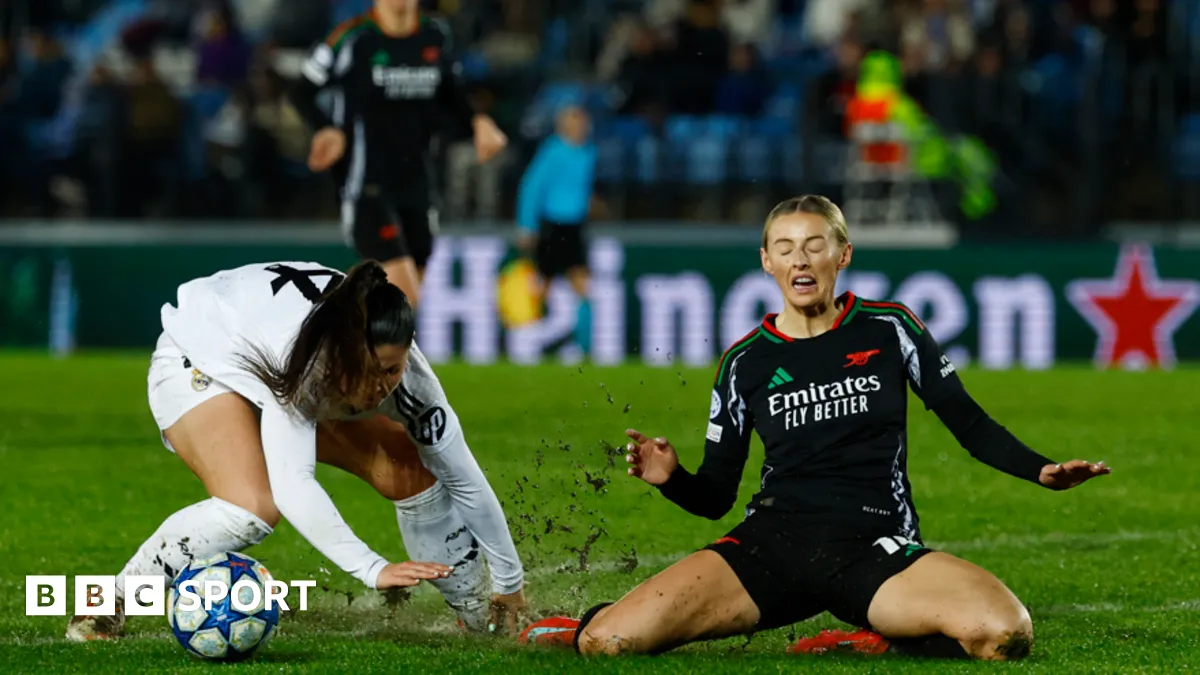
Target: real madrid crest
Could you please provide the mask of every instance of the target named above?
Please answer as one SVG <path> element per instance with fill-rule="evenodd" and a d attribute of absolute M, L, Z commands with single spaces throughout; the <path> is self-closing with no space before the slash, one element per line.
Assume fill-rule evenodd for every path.
<path fill-rule="evenodd" d="M 192 373 L 192 386 L 195 391 L 200 392 L 206 390 L 212 382 L 211 378 L 200 371 L 193 368 Z"/>

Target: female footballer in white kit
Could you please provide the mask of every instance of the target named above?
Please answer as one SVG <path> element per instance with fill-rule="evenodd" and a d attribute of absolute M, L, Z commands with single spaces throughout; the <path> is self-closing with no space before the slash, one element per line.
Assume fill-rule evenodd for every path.
<path fill-rule="evenodd" d="M 523 570 L 500 503 L 466 443 L 458 419 L 429 364 L 413 341 L 416 316 L 402 291 L 390 284 L 378 263 L 369 260 L 343 273 L 314 263 L 288 262 L 247 265 L 180 285 L 177 306 L 162 307 L 163 332 L 152 357 L 148 379 L 149 404 L 165 442 L 203 483 L 211 497 L 170 515 L 121 570 L 116 586 L 120 597 L 126 575 L 163 575 L 168 581 L 192 559 L 247 548 L 264 540 L 283 516 L 325 557 L 370 588 L 407 587 L 427 580 L 440 591 L 466 630 L 512 629 L 525 606 Z M 318 461 L 359 476 L 395 505 L 399 528 L 410 562 L 390 563 L 354 535 L 313 475 Z M 66 637 L 78 641 L 119 637 L 125 625 L 120 600 L 116 616 L 73 616 Z"/>

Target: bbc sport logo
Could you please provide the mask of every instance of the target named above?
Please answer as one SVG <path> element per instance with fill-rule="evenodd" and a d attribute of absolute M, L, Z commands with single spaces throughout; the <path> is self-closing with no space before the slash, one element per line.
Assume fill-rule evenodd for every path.
<path fill-rule="evenodd" d="M 260 609 L 270 610 L 277 606 L 282 611 L 292 611 L 287 599 L 293 589 L 297 590 L 299 612 L 308 610 L 308 589 L 316 586 L 316 580 L 296 580 L 289 582 L 270 579 L 261 587 L 253 580 L 242 578 L 230 587 L 222 581 L 210 579 L 199 582 L 190 579 L 180 584 L 177 607 L 184 611 L 193 611 L 202 607 L 208 611 L 232 592 L 231 605 L 234 610 L 250 612 Z M 67 577 L 63 575 L 26 575 L 26 616 L 67 616 Z M 116 614 L 116 576 L 80 575 L 74 577 L 74 615 L 110 616 Z M 163 576 L 131 576 L 125 578 L 126 597 L 124 603 L 124 613 L 128 616 L 166 616 L 167 584 Z M 242 590 L 249 590 L 249 602 L 244 602 Z"/>

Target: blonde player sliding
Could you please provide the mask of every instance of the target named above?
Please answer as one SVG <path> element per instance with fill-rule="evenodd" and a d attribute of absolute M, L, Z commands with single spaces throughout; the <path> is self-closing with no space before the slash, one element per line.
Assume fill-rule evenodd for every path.
<path fill-rule="evenodd" d="M 719 363 L 712 391 L 703 460 L 695 474 L 684 468 L 671 442 L 627 430 L 629 474 L 657 488 L 663 496 L 694 515 L 718 521 L 734 506 L 753 434 L 758 434 L 765 448 L 759 491 L 746 507 L 744 520 L 724 536 L 644 582 L 615 603 L 598 604 L 578 619 L 551 616 L 527 627 L 521 641 L 572 646 L 583 654 L 660 653 L 693 642 L 788 626 L 826 612 L 860 630 L 826 632 L 795 642 L 790 651 L 811 654 L 839 650 L 945 658 L 1020 659 L 1029 653 L 1034 635 L 1030 615 L 1015 594 L 987 569 L 924 545 L 908 472 L 908 393 L 913 390 L 973 457 L 998 470 L 1044 488 L 1065 490 L 1111 472 L 1107 465 L 1078 460 L 1058 464 L 1032 450 L 987 414 L 967 391 L 955 368 L 918 317 L 902 304 L 869 300 L 835 290 L 839 274 L 851 264 L 853 250 L 842 211 L 824 196 L 808 195 L 783 201 L 766 217 L 760 253 L 763 268 L 779 285 L 783 312 L 767 315 L 759 327 L 729 348 Z"/>
<path fill-rule="evenodd" d="M 345 274 L 313 263 L 269 263 L 249 265 L 185 283 L 178 289 L 178 306 L 163 305 L 163 331 L 148 370 L 149 405 L 166 443 L 201 481 L 211 497 L 171 514 L 123 567 L 116 584 L 121 597 L 125 576 L 161 574 L 170 580 L 191 558 L 246 549 L 265 540 L 283 516 L 325 557 L 371 589 L 410 587 L 426 581 L 437 587 L 466 630 L 513 629 L 525 603 L 523 570 L 500 504 L 467 445 L 459 421 L 431 367 L 414 342 L 415 314 L 403 291 L 389 283 L 380 264 L 368 260 Z M 352 532 L 314 476 L 316 462 L 335 466 L 363 479 L 394 504 L 400 531 L 410 562 L 391 562 L 373 551 Z M 68 624 L 67 638 L 77 641 L 112 638 L 121 635 L 125 621 L 119 597 L 116 616 L 74 616 Z"/>

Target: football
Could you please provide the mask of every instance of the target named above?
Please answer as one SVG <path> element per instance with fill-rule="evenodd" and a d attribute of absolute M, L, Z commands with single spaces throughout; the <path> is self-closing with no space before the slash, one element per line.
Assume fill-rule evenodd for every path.
<path fill-rule="evenodd" d="M 167 617 L 171 629 L 178 642 L 191 654 L 212 661 L 239 661 L 250 657 L 267 642 L 277 627 L 279 619 L 279 603 L 266 603 L 266 590 L 272 577 L 263 565 L 250 557 L 237 553 L 224 553 L 208 558 L 194 560 L 177 575 L 170 587 L 167 599 Z M 207 587 L 227 590 L 206 598 L 206 582 L 218 582 Z"/>

